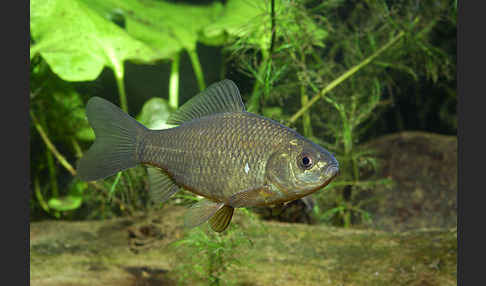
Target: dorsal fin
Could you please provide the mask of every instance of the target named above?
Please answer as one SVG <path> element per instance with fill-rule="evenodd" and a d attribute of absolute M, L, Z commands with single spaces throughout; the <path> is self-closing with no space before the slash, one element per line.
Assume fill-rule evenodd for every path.
<path fill-rule="evenodd" d="M 225 79 L 226 80 L 214 83 L 181 106 L 178 110 L 171 114 L 167 121 L 167 124 L 174 125 L 178 125 L 194 119 L 217 113 L 232 112 L 241 112 L 245 111 L 245 107 L 243 103 L 238 89 L 235 83 L 231 80 Z"/>

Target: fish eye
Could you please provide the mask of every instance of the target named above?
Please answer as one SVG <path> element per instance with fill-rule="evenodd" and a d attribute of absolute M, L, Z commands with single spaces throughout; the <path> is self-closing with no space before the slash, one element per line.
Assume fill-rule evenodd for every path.
<path fill-rule="evenodd" d="M 313 162 L 312 157 L 311 157 L 307 154 L 304 153 L 299 156 L 298 162 L 301 167 L 306 170 L 312 168 L 313 164 Z"/>

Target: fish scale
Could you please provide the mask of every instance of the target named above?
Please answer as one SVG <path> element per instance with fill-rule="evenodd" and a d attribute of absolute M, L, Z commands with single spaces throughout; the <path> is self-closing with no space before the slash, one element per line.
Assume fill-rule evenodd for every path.
<path fill-rule="evenodd" d="M 189 189 L 195 189 L 202 195 L 220 201 L 242 190 L 259 188 L 263 186 L 264 180 L 265 163 L 270 155 L 272 150 L 278 148 L 278 144 L 291 134 L 288 132 L 281 132 L 285 127 L 276 122 L 270 122 L 266 119 L 250 113 L 224 113 L 202 118 L 176 129 L 154 131 L 141 142 L 145 155 L 141 160 L 146 163 L 160 167 L 173 176 L 180 178 L 180 184 Z M 248 173 L 244 170 L 248 163 Z M 267 128 L 273 124 L 275 128 Z"/>

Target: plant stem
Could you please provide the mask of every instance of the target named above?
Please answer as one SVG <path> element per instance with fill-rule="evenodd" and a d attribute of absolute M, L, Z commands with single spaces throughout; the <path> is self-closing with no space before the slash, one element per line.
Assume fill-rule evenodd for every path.
<path fill-rule="evenodd" d="M 50 152 L 46 152 L 46 156 L 48 169 L 49 173 L 49 179 L 52 193 L 52 197 L 58 197 L 59 195 L 57 180 L 56 168 L 54 162 L 54 160 L 51 153 Z M 45 117 L 43 113 L 41 113 L 40 122 L 41 120 L 40 124 L 47 127 Z M 47 137 L 47 129 L 45 132 Z"/>
<path fill-rule="evenodd" d="M 51 153 L 50 152 L 46 152 L 47 162 L 49 174 L 49 179 L 51 187 L 52 195 L 52 197 L 58 197 L 59 195 L 57 180 L 56 169 L 54 164 L 54 160 Z"/>
<path fill-rule="evenodd" d="M 370 63 L 382 53 L 392 46 L 394 44 L 406 34 L 402 31 L 394 37 L 386 44 L 375 52 L 370 56 L 364 60 L 347 71 L 339 77 L 326 86 L 320 93 L 316 95 L 305 105 L 289 119 L 289 123 L 294 123 L 298 118 L 318 100 L 337 86 L 346 80 L 353 75 L 358 71 L 366 66 Z"/>
<path fill-rule="evenodd" d="M 188 50 L 188 52 L 193 68 L 194 72 L 198 82 L 199 90 L 201 91 L 205 89 L 205 82 L 204 77 L 201 66 L 196 49 L 192 50 Z"/>
<path fill-rule="evenodd" d="M 262 96 L 263 92 L 259 91 L 260 88 L 262 84 L 265 84 L 266 79 L 265 75 L 265 71 L 267 68 L 269 56 L 269 52 L 263 49 L 262 50 L 262 61 L 259 66 L 256 76 L 256 80 L 253 89 L 252 94 L 249 100 L 248 107 L 248 111 L 251 112 L 258 113 L 260 108 L 260 97 Z"/>
<path fill-rule="evenodd" d="M 169 87 L 169 104 L 172 108 L 176 109 L 178 107 L 179 77 L 179 70 L 180 54 L 178 53 L 173 56 L 171 66 L 170 78 Z"/>
<path fill-rule="evenodd" d="M 226 64 L 227 58 L 226 51 L 223 49 L 221 52 L 221 64 L 222 62 L 220 73 L 220 80 L 222 80 L 226 78 Z"/>
<path fill-rule="evenodd" d="M 346 207 L 343 212 L 343 224 L 344 228 L 349 228 L 351 225 L 351 211 L 352 210 L 348 209 L 348 205 L 346 202 Z"/>
<path fill-rule="evenodd" d="M 271 54 L 274 50 L 275 38 L 276 34 L 275 27 L 275 0 L 271 0 L 271 37 L 270 52 Z"/>
<path fill-rule="evenodd" d="M 36 129 L 40 135 L 42 139 L 46 145 L 48 149 L 65 168 L 74 176 L 76 175 L 76 172 L 72 166 L 67 161 L 63 155 L 58 152 L 57 148 L 53 145 L 35 116 L 32 111 L 29 111 L 33 122 Z"/>
<path fill-rule="evenodd" d="M 119 206 L 122 211 L 126 211 L 128 214 L 129 215 L 133 215 L 134 213 L 134 211 L 132 207 L 128 205 L 125 205 L 121 200 L 114 196 L 112 197 L 109 196 L 108 190 L 103 187 L 103 186 L 96 182 L 92 181 L 93 182 L 88 182 L 88 184 L 101 191 L 102 194 L 106 196 L 109 200 L 111 200 L 119 205 Z"/>
<path fill-rule="evenodd" d="M 120 105 L 121 109 L 127 113 L 128 113 L 128 108 L 126 95 L 124 83 L 124 65 L 123 61 L 118 60 L 113 49 L 106 49 L 105 51 L 108 56 L 108 57 L 111 62 L 111 66 L 114 72 L 115 78 L 116 80 L 119 93 L 120 101 Z"/>
<path fill-rule="evenodd" d="M 71 140 L 75 154 L 78 159 L 82 157 L 83 154 L 80 146 L 79 145 L 79 144 L 75 138 L 73 137 L 72 136 Z"/>
<path fill-rule="evenodd" d="M 309 137 L 312 136 L 312 128 L 311 124 L 310 115 L 308 111 L 306 111 L 303 115 L 303 119 L 302 123 L 303 129 L 303 134 L 305 137 Z M 308 103 L 309 99 L 307 94 L 305 92 L 305 86 L 303 85 L 302 84 L 300 89 L 301 91 L 301 105 L 304 106 Z"/>
<path fill-rule="evenodd" d="M 127 193 L 127 201 L 133 203 L 134 199 L 134 195 L 133 194 L 134 190 L 132 182 L 134 181 L 135 174 L 134 173 L 134 169 L 129 169 L 128 172 L 124 172 L 126 176 L 126 185 L 128 190 Z"/>
<path fill-rule="evenodd" d="M 303 128 L 303 133 L 305 137 L 309 137 L 312 136 L 312 129 L 310 116 L 310 112 L 306 111 L 303 115 L 303 122 L 302 120 Z M 300 83 L 301 104 L 303 107 L 307 104 L 309 100 L 308 96 L 306 92 L 306 88 L 305 81 L 301 80 Z M 302 52 L 301 57 L 302 65 L 305 66 L 305 54 L 303 53 Z"/>
<path fill-rule="evenodd" d="M 43 197 L 40 189 L 38 177 L 37 176 L 34 180 L 34 190 L 36 197 L 39 202 L 40 205 L 43 210 L 49 213 L 49 209 L 48 205 L 45 201 Z"/>
<path fill-rule="evenodd" d="M 115 76 L 119 93 L 120 101 L 120 105 L 123 111 L 124 111 L 127 113 L 128 113 L 128 109 L 126 93 L 124 83 L 124 79 L 123 74 L 119 75 L 119 73 L 115 73 Z"/>
<path fill-rule="evenodd" d="M 109 198 L 110 200 L 114 192 L 116 185 L 117 185 L 122 174 L 122 172 L 118 172 L 114 182 L 113 183 L 110 189 L 109 194 Z"/>

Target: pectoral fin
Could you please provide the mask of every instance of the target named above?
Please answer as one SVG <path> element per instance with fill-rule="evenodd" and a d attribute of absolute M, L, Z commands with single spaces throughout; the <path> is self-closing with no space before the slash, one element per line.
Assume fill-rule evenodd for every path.
<path fill-rule="evenodd" d="M 261 188 L 257 189 L 250 190 L 242 191 L 231 196 L 229 200 L 229 205 L 235 208 L 238 207 L 245 207 L 265 205 L 269 203 L 270 200 L 275 194 L 271 192 L 268 188 Z"/>
<path fill-rule="evenodd" d="M 229 225 L 231 221 L 234 210 L 234 208 L 230 206 L 226 205 L 225 205 L 217 211 L 210 219 L 209 222 L 212 229 L 217 232 L 221 232 L 225 230 Z"/>
<path fill-rule="evenodd" d="M 224 206 L 224 203 L 213 202 L 213 201 L 206 199 L 202 199 L 190 208 L 185 215 L 184 222 L 184 227 L 191 228 L 197 226 L 205 222 L 214 215 Z"/>

